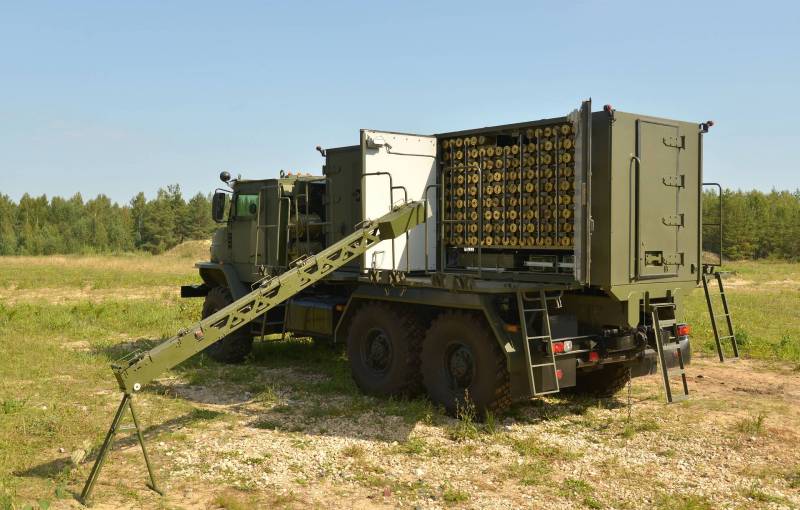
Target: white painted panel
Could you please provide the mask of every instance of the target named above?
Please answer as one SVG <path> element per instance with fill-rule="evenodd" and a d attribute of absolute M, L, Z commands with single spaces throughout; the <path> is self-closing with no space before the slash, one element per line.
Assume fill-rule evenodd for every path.
<path fill-rule="evenodd" d="M 424 200 L 425 187 L 436 182 L 436 137 L 410 135 L 367 130 L 361 130 L 361 142 L 364 173 L 386 172 L 391 175 L 391 183 L 395 188 L 391 193 L 389 175 L 370 175 L 362 178 L 362 203 L 364 218 L 375 219 L 390 211 L 391 205 L 402 202 L 405 197 L 400 185 L 408 191 L 408 200 Z M 392 263 L 392 241 L 383 241 L 365 253 L 364 268 L 392 269 L 417 271 L 425 269 L 425 225 L 420 225 L 410 231 L 407 243 L 405 235 L 394 240 L 394 267 Z M 435 269 L 436 249 L 436 190 L 432 189 L 427 195 L 430 199 L 428 225 L 428 269 Z"/>

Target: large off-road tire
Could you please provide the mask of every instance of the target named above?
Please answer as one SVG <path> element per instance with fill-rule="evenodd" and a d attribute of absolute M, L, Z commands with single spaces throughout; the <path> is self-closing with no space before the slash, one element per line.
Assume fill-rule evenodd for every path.
<path fill-rule="evenodd" d="M 601 398 L 608 398 L 613 396 L 626 386 L 629 378 L 629 371 L 628 367 L 619 365 L 611 365 L 595 371 L 577 374 L 576 385 L 573 393 Z"/>
<path fill-rule="evenodd" d="M 409 309 L 402 306 L 376 302 L 369 302 L 357 309 L 348 329 L 347 342 L 347 351 L 353 378 L 358 386 L 364 393 L 381 396 L 403 395 L 412 396 L 422 392 L 419 369 L 420 359 L 420 351 L 423 333 L 421 322 Z"/>
<path fill-rule="evenodd" d="M 434 320 L 427 332 L 423 343 L 421 368 L 424 385 L 432 401 L 443 406 L 452 415 L 465 406 L 465 390 L 474 406 L 480 419 L 488 412 L 501 413 L 510 406 L 510 380 L 505 357 L 491 331 L 479 315 L 468 312 L 445 312 Z"/>
<path fill-rule="evenodd" d="M 251 352 L 253 344 L 253 338 L 249 330 L 250 325 L 246 325 L 215 343 L 209 346 L 205 351 L 211 358 L 219 362 L 226 363 L 239 363 L 243 361 L 247 355 Z M 228 288 L 218 286 L 212 288 L 207 295 L 204 302 L 202 310 L 202 317 L 205 318 L 209 316 L 233 302 L 233 299 Z"/>

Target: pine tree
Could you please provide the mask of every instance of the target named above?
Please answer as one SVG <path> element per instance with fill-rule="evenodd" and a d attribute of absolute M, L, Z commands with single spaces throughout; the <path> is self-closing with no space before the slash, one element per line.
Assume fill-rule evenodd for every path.
<path fill-rule="evenodd" d="M 199 193 L 190 199 L 185 209 L 186 213 L 182 220 L 183 224 L 182 229 L 187 239 L 205 239 L 214 231 L 214 223 L 211 217 L 211 205 L 210 200 L 204 195 Z"/>
<path fill-rule="evenodd" d="M 17 206 L 7 195 L 0 194 L 0 255 L 12 255 L 17 253 L 17 228 L 16 224 Z"/>
<path fill-rule="evenodd" d="M 130 202 L 129 205 L 131 217 L 132 235 L 134 246 L 140 249 L 144 243 L 143 230 L 145 213 L 147 202 L 146 198 L 143 192 L 139 192 Z"/>
<path fill-rule="evenodd" d="M 155 200 L 147 202 L 144 212 L 142 234 L 142 248 L 153 253 L 161 253 L 177 244 L 175 209 L 173 205 L 174 196 L 171 196 L 167 190 L 160 189 Z"/>

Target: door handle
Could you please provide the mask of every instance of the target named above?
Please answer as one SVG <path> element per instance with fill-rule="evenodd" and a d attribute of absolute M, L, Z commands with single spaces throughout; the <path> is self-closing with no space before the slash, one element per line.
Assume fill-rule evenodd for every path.
<path fill-rule="evenodd" d="M 629 199 L 629 206 L 630 210 L 629 219 L 629 250 L 633 247 L 635 251 L 633 257 L 629 257 L 629 279 L 632 280 L 636 278 L 636 267 L 638 264 L 640 250 L 637 239 L 638 235 L 638 190 L 639 170 L 641 166 L 641 159 L 631 152 L 629 163 L 629 184 L 630 188 Z"/>

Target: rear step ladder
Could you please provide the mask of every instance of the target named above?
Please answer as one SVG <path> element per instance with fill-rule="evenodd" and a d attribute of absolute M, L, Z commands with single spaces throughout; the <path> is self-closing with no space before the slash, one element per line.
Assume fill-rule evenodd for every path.
<path fill-rule="evenodd" d="M 557 393 L 560 389 L 552 341 L 552 335 L 547 301 L 553 297 L 548 298 L 544 290 L 541 290 L 538 297 L 529 297 L 525 291 L 517 291 L 517 303 L 519 312 L 524 351 L 528 369 L 526 370 L 531 394 L 535 396 Z M 541 317 L 538 334 L 529 335 L 529 325 L 533 327 L 536 321 L 537 313 Z"/>
<path fill-rule="evenodd" d="M 262 317 L 261 326 L 260 328 L 259 337 L 262 338 L 266 335 L 266 328 L 269 326 L 281 326 L 281 341 L 285 340 L 287 331 L 286 330 L 286 321 L 288 314 L 288 304 L 289 303 L 285 302 L 281 304 L 276 306 L 275 308 L 283 308 L 283 316 L 282 320 L 268 321 L 266 312 Z"/>
<path fill-rule="evenodd" d="M 739 353 L 737 340 L 735 334 L 731 315 L 723 285 L 722 276 L 724 273 L 714 269 L 713 266 L 705 266 L 702 275 L 703 286 L 710 319 L 716 344 L 718 355 L 720 362 L 725 362 L 725 356 L 722 341 L 729 340 L 731 345 L 733 354 L 730 359 L 736 362 L 739 358 Z M 717 322 L 718 315 L 715 312 L 709 282 L 712 278 L 717 282 L 723 310 L 723 314 L 727 327 L 727 335 L 720 336 L 720 332 Z"/>
<path fill-rule="evenodd" d="M 672 403 L 687 399 L 689 394 L 688 386 L 685 367 L 681 349 L 677 344 L 674 351 L 678 361 L 678 367 L 674 368 L 668 368 L 666 360 L 663 337 L 663 327 L 675 326 L 675 319 L 662 319 L 660 314 L 662 310 L 672 310 L 672 317 L 674 317 L 674 313 L 676 306 L 674 302 L 670 303 L 650 304 L 650 310 L 655 341 L 658 357 L 658 363 L 660 366 L 666 397 L 667 403 Z M 673 395 L 671 384 L 671 376 L 680 375 L 682 385 L 683 393 L 679 395 Z M 669 340 L 676 339 L 670 332 Z M 666 331 L 671 331 L 675 328 L 671 328 Z"/>

